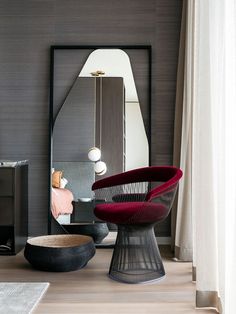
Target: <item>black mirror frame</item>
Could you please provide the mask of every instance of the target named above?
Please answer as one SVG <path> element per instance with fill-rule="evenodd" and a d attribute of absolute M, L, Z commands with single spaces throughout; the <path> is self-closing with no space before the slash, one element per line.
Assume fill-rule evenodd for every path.
<path fill-rule="evenodd" d="M 92 49 L 94 50 L 99 49 L 120 49 L 127 50 L 131 49 L 146 50 L 148 54 L 148 79 L 149 83 L 148 98 L 148 116 L 149 120 L 148 129 L 148 133 L 147 135 L 149 147 L 149 165 L 151 165 L 151 106 L 152 84 L 152 49 L 151 45 L 52 45 L 50 48 L 50 80 L 49 103 L 49 128 L 48 163 L 49 170 L 48 181 L 49 186 L 48 191 L 48 234 L 51 234 L 51 225 L 52 221 L 51 206 L 51 179 L 52 157 L 52 147 L 53 125 L 54 124 L 53 117 L 53 113 L 54 91 L 54 66 L 55 52 L 59 50 L 69 50 Z"/>

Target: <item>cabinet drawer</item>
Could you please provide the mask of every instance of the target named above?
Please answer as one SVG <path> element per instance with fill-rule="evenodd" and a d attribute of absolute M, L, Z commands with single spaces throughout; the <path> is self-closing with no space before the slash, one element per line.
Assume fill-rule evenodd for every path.
<path fill-rule="evenodd" d="M 0 171 L 0 196 L 9 196 L 13 195 L 13 169 L 5 168 L 7 169 L 1 168 Z"/>
<path fill-rule="evenodd" d="M 0 225 L 12 225 L 14 221 L 13 216 L 14 213 L 13 206 L 14 199 L 10 197 L 1 197 L 0 200 Z"/>

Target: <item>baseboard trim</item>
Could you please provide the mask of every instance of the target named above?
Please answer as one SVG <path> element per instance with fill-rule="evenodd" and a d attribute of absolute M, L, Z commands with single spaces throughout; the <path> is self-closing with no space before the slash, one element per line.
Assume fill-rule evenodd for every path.
<path fill-rule="evenodd" d="M 158 244 L 161 245 L 171 245 L 171 237 L 156 237 L 157 241 Z"/>

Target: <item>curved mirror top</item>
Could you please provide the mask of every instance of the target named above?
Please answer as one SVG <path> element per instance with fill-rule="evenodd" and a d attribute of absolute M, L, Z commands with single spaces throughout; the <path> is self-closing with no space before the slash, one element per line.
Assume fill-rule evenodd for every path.
<path fill-rule="evenodd" d="M 105 72 L 104 77 L 108 76 L 109 77 L 123 77 L 126 92 L 125 96 L 126 103 L 127 101 L 138 102 L 138 97 L 131 65 L 129 57 L 126 52 L 120 49 L 97 49 L 90 54 L 85 63 L 79 75 L 83 77 L 90 76 L 93 71 L 97 70 L 101 70 Z"/>

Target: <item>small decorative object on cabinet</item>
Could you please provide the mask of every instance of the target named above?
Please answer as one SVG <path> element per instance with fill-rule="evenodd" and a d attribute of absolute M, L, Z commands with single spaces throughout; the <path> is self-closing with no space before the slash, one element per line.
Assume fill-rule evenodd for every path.
<path fill-rule="evenodd" d="M 15 255 L 24 247 L 28 236 L 28 161 L 0 161 L 0 255 Z"/>

